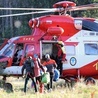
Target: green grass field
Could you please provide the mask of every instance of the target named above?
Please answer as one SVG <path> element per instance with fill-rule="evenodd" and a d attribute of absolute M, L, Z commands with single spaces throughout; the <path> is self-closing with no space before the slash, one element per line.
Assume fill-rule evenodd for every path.
<path fill-rule="evenodd" d="M 24 83 L 24 79 L 21 78 L 19 79 L 14 78 L 10 77 L 11 78 L 7 78 L 7 82 L 8 82 L 12 83 L 14 91 L 13 93 L 10 93 L 1 88 L 0 91 L 0 98 L 98 98 L 98 84 L 96 81 L 96 85 L 86 85 L 82 82 L 79 82 L 75 84 L 73 88 L 70 89 L 64 86 L 64 81 L 62 80 L 60 80 L 56 82 L 54 82 L 53 87 L 54 85 L 53 90 L 54 91 L 48 92 L 45 90 L 45 93 L 42 94 L 38 93 L 35 94 L 34 92 L 34 88 L 31 88 L 31 80 L 29 81 L 28 86 L 27 92 L 28 93 L 24 94 L 23 89 Z"/>

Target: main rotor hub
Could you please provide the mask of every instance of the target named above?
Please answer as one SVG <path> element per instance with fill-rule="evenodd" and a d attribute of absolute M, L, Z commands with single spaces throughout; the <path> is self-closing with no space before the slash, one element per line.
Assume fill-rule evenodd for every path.
<path fill-rule="evenodd" d="M 56 2 L 53 6 L 54 8 L 58 8 L 63 7 L 63 8 L 74 7 L 76 6 L 76 3 L 68 1 L 62 1 L 57 3 Z"/>

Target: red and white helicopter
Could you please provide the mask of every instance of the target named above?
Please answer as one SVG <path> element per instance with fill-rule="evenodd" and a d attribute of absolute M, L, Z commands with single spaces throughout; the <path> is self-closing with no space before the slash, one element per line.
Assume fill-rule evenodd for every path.
<path fill-rule="evenodd" d="M 21 36 L 14 37 L 5 42 L 5 44 L 3 44 L 2 48 L 0 51 L 0 75 L 5 77 L 10 76 L 17 76 L 17 77 L 21 76 L 21 70 L 23 63 L 25 54 L 28 53 L 34 53 L 39 55 L 41 57 L 40 58 L 47 53 L 54 56 L 55 58 L 56 54 L 56 50 L 57 50 L 54 44 L 56 43 L 56 44 L 60 41 L 62 41 L 64 43 L 66 51 L 66 56 L 67 62 L 63 64 L 63 70 L 62 74 L 64 79 L 72 77 L 77 79 L 83 77 L 87 79 L 87 77 L 93 77 L 94 79 L 98 79 L 98 20 L 93 18 L 75 17 L 75 18 L 68 14 L 66 13 L 69 12 L 81 10 L 85 10 L 98 9 L 98 3 L 90 4 L 86 5 L 78 6 L 73 2 L 67 1 L 62 1 L 57 3 L 56 3 L 52 6 L 54 7 L 49 9 L 39 8 L 0 8 L 0 9 L 5 10 L 33 10 L 37 12 L 22 13 L 7 15 L 1 15 L 0 17 L 5 17 L 22 15 L 35 14 L 52 12 L 56 12 L 59 14 L 55 15 L 48 15 L 30 19 L 29 24 L 29 25 L 33 30 L 32 34 L 31 35 Z M 15 53 L 16 47 L 18 44 L 22 44 L 23 48 L 24 51 L 20 61 L 19 65 L 17 66 L 13 64 L 13 60 Z M 53 36 L 55 36 L 59 39 L 55 40 L 52 40 Z"/>

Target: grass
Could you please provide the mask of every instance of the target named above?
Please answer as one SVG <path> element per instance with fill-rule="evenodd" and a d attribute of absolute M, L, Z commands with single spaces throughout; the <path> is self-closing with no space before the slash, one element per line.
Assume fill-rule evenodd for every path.
<path fill-rule="evenodd" d="M 0 98 L 98 98 L 98 83 L 95 84 L 97 85 L 86 85 L 82 82 L 76 83 L 74 87 L 70 89 L 64 86 L 64 82 L 63 80 L 57 81 L 59 82 L 54 82 L 54 88 L 52 92 L 45 92 L 44 94 L 36 93 L 35 95 L 34 90 L 34 88 L 31 88 L 31 79 L 28 84 L 27 94 L 24 94 L 23 89 L 24 83 L 24 79 L 20 78 L 21 79 L 11 78 L 13 77 L 9 78 L 8 78 L 7 82 L 8 82 L 12 83 L 14 90 L 14 92 L 12 93 L 10 93 L 6 91 L 1 88 L 0 91 Z"/>

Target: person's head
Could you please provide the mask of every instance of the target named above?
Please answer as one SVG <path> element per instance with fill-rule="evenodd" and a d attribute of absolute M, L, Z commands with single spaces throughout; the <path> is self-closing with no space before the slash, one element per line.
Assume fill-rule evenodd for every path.
<path fill-rule="evenodd" d="M 26 64 L 29 64 L 30 66 L 32 58 L 31 56 L 27 56 L 26 59 Z"/>
<path fill-rule="evenodd" d="M 18 49 L 21 50 L 22 48 L 22 46 L 19 46 Z"/>
<path fill-rule="evenodd" d="M 57 36 L 53 36 L 52 39 L 52 40 L 57 41 L 58 39 L 58 37 Z"/>
<path fill-rule="evenodd" d="M 50 60 L 50 55 L 48 54 L 46 54 L 45 57 L 46 60 Z"/>
<path fill-rule="evenodd" d="M 24 56 L 24 58 L 29 59 L 27 58 L 32 59 L 32 55 L 28 53 L 27 52 Z"/>
<path fill-rule="evenodd" d="M 34 59 L 37 59 L 38 57 L 37 53 L 36 55 L 35 53 L 33 56 Z"/>

